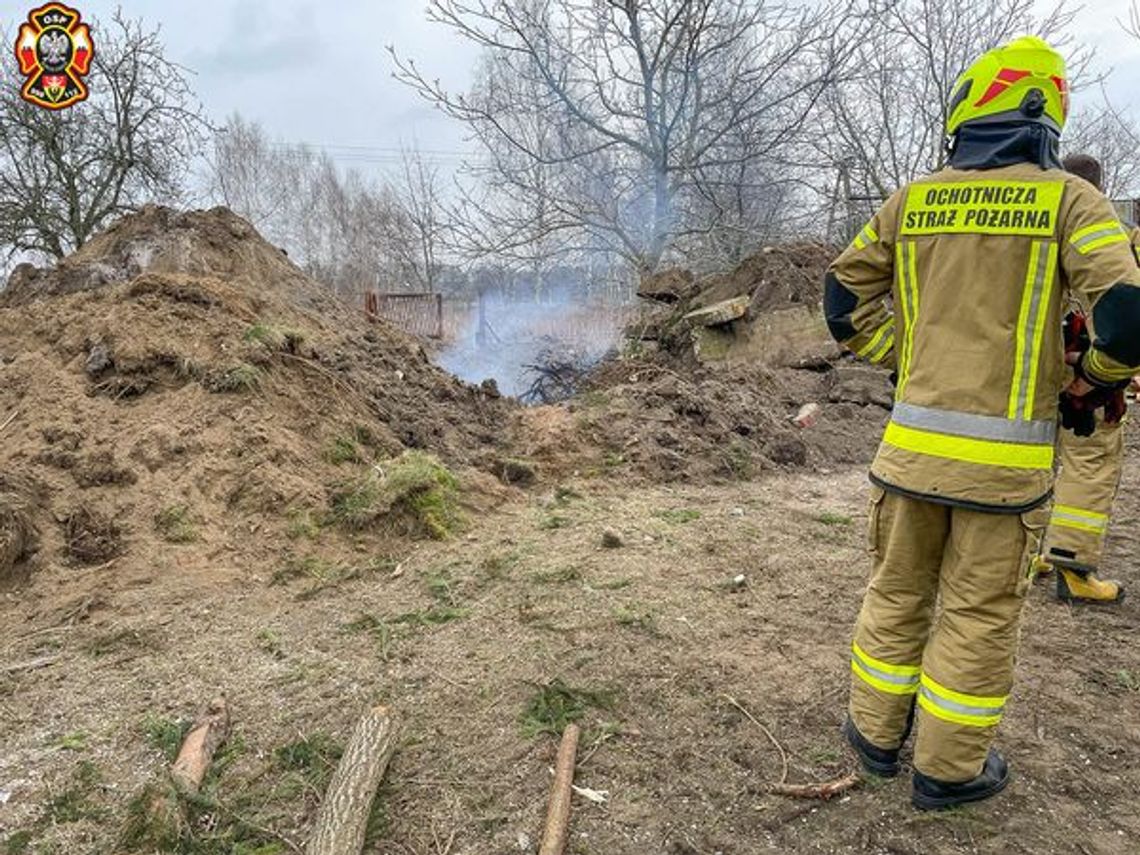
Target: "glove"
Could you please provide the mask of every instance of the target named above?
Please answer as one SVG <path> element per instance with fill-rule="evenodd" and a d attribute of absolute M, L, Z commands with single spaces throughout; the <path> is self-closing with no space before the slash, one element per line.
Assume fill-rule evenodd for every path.
<path fill-rule="evenodd" d="M 1096 428 L 1095 410 L 1103 408 L 1105 424 L 1116 424 L 1122 420 L 1128 408 L 1123 387 L 1110 388 L 1096 387 L 1084 396 L 1076 396 L 1064 391 L 1060 398 L 1060 409 L 1062 428 L 1074 431 L 1077 436 L 1086 437 L 1092 435 Z"/>
<path fill-rule="evenodd" d="M 1118 388 L 1110 391 L 1108 398 L 1104 406 L 1105 414 L 1105 422 L 1108 424 L 1116 424 L 1122 421 L 1126 413 L 1128 404 L 1124 388 Z"/>
<path fill-rule="evenodd" d="M 1087 399 L 1097 396 L 1097 389 L 1085 396 L 1076 396 L 1064 391 L 1060 397 L 1060 414 L 1063 428 L 1074 432 L 1076 436 L 1084 437 L 1091 436 L 1094 432 L 1096 427 L 1095 412 L 1096 406 L 1089 406 L 1091 402 Z"/>

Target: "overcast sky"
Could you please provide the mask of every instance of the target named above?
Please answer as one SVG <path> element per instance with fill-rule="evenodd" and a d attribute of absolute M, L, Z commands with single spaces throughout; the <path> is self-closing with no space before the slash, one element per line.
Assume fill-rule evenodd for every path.
<path fill-rule="evenodd" d="M 233 110 L 261 123 L 275 139 L 324 146 L 345 165 L 382 168 L 393 160 L 393 150 L 415 141 L 443 164 L 456 161 L 455 153 L 469 148 L 462 127 L 438 113 L 391 77 L 392 63 L 384 47 L 391 43 L 428 73 L 454 88 L 466 88 L 479 51 L 441 25 L 426 21 L 424 0 L 339 0 L 335 4 L 306 0 L 121 0 L 70 0 L 85 17 L 109 18 L 117 5 L 127 14 L 161 26 L 169 56 L 196 71 L 195 88 L 212 118 L 219 122 Z M 1115 68 L 1107 86 L 1115 103 L 1140 115 L 1140 43 L 1123 34 L 1116 19 L 1126 17 L 1130 0 L 1090 0 L 1073 34 L 1096 47 L 1100 69 Z M 9 0 L 4 16 L 11 16 L 14 4 Z"/>

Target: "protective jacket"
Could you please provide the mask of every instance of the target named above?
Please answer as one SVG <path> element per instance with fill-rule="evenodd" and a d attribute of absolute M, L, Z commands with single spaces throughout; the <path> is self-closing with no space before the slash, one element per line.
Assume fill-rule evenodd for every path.
<path fill-rule="evenodd" d="M 1092 185 L 1069 173 L 1030 162 L 989 169 L 947 168 L 896 191 L 832 265 L 825 286 L 825 312 L 833 336 L 858 355 L 897 370 L 895 406 L 872 470 L 872 479 L 885 489 L 937 502 L 981 510 L 1020 513 L 1047 500 L 1053 471 L 1058 399 L 1065 373 L 1060 325 L 1067 301 L 1072 298 L 1092 319 L 1096 337 L 1080 368 L 1093 384 L 1112 385 L 1131 377 L 1140 365 L 1140 276 L 1128 235 L 1109 202 Z"/>

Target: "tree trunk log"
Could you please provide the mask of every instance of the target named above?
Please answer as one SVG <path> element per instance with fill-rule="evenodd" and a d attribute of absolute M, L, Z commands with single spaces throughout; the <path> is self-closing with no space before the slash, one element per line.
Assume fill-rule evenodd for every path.
<path fill-rule="evenodd" d="M 367 825 L 373 801 L 394 750 L 396 727 L 386 707 L 378 706 L 367 712 L 359 722 L 331 780 L 318 814 L 314 830 L 306 848 L 306 855 L 359 855 L 364 845 Z"/>
<path fill-rule="evenodd" d="M 201 712 L 186 737 L 171 770 L 172 779 L 184 790 L 195 793 L 199 790 L 217 749 L 224 743 L 229 734 L 230 724 L 229 710 L 224 696 L 219 696 L 211 701 Z"/>
<path fill-rule="evenodd" d="M 552 787 L 544 836 L 539 855 L 563 855 L 568 837 L 570 808 L 578 742 L 581 729 L 575 724 L 570 724 L 564 732 L 559 749 L 554 781 Z"/>

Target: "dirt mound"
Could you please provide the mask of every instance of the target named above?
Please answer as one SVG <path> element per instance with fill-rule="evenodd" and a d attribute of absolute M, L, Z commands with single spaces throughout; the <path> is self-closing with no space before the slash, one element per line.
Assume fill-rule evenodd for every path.
<path fill-rule="evenodd" d="M 670 268 L 645 277 L 639 285 L 638 296 L 657 304 L 630 332 L 639 339 L 653 342 L 676 355 L 691 355 L 693 328 L 702 325 L 727 325 L 738 320 L 746 323 L 764 314 L 799 307 L 816 307 L 822 298 L 822 283 L 827 267 L 838 253 L 834 247 L 814 242 L 799 242 L 767 247 L 747 258 L 731 271 L 698 277 L 684 268 Z"/>
<path fill-rule="evenodd" d="M 886 373 L 824 363 L 811 370 L 742 365 L 709 367 L 681 364 L 662 353 L 651 359 L 626 359 L 605 364 L 592 374 L 585 389 L 570 405 L 574 429 L 562 425 L 542 447 L 547 455 L 557 457 L 560 448 L 577 455 L 594 453 L 594 466 L 602 472 L 632 471 L 650 480 L 698 482 L 750 478 L 769 470 L 807 467 L 821 469 L 849 463 L 866 463 L 872 457 L 888 414 L 890 384 Z M 819 403 L 821 415 L 805 428 L 793 422 L 802 405 Z M 528 419 L 531 434 L 539 433 L 539 425 L 550 434 L 556 419 L 534 416 Z M 844 378 L 854 371 L 860 382 Z"/>
<path fill-rule="evenodd" d="M 593 373 L 573 405 L 579 430 L 586 440 L 573 443 L 562 428 L 543 448 L 598 446 L 603 468 L 629 467 L 653 480 L 700 481 L 721 478 L 746 478 L 773 468 L 822 468 L 871 460 L 894 395 L 886 372 L 853 365 L 829 337 L 818 311 L 825 271 L 836 250 L 818 243 L 797 243 L 765 248 L 728 273 L 699 277 L 680 267 L 644 278 L 637 294 L 658 307 L 630 331 L 641 343 L 639 356 L 606 363 Z M 818 404 L 821 413 L 804 426 L 795 424 L 796 414 L 807 404 Z M 528 419 L 528 427 L 542 426 L 549 432 L 552 419 Z"/>
<path fill-rule="evenodd" d="M 506 455 L 515 405 L 462 383 L 432 365 L 418 342 L 385 322 L 371 322 L 307 277 L 242 219 L 225 209 L 187 213 L 152 207 L 122 219 L 53 269 L 18 268 L 0 299 L 0 419 L 18 413 L 3 434 L 0 471 L 45 485 L 46 502 L 34 515 L 25 492 L 0 490 L 0 573 L 27 555 L 37 527 L 43 531 L 47 556 L 67 565 L 102 565 L 125 553 L 162 563 L 172 554 L 155 514 L 172 513 L 183 521 L 181 546 L 217 555 L 224 544 L 237 555 L 262 549 L 318 537 L 339 489 L 414 448 L 435 455 L 451 467 L 495 470 Z"/>

